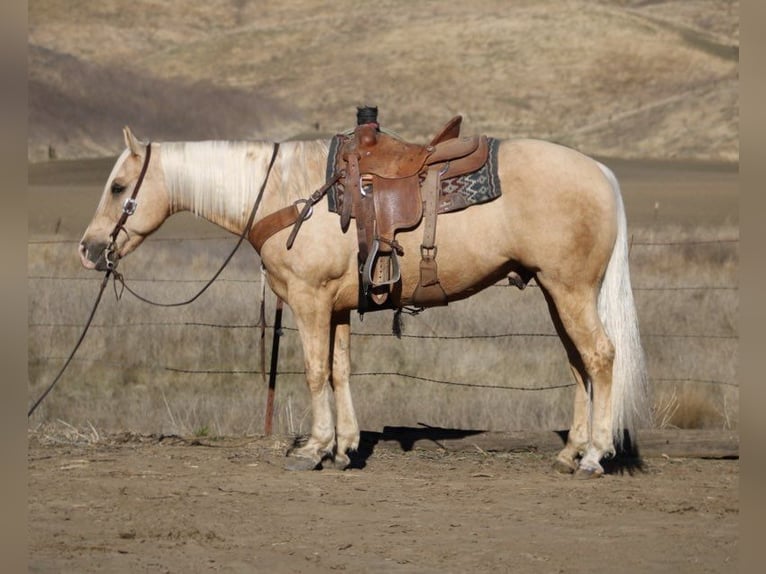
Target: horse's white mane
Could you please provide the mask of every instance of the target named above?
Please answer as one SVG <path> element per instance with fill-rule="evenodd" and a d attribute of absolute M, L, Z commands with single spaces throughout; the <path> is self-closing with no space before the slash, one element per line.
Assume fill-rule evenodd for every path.
<path fill-rule="evenodd" d="M 218 224 L 230 223 L 240 226 L 246 222 L 264 179 L 273 150 L 273 144 L 261 142 L 204 141 L 200 142 L 162 142 L 162 162 L 166 184 L 170 197 L 171 211 L 190 210 L 196 215 Z M 318 142 L 289 142 L 281 145 L 278 158 L 270 177 L 281 180 L 278 189 L 289 196 L 298 193 L 297 197 L 308 195 L 313 190 L 305 188 L 308 166 L 305 161 L 319 157 L 327 158 L 327 143 Z"/>

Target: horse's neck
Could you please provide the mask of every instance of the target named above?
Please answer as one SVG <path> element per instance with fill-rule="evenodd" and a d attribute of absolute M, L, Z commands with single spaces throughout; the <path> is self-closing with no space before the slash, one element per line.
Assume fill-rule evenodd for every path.
<path fill-rule="evenodd" d="M 207 141 L 207 142 L 162 143 L 162 163 L 170 204 L 170 212 L 189 211 L 234 233 L 240 233 L 245 225 L 264 181 L 274 149 L 273 144 L 258 142 L 239 142 Z M 313 180 L 324 177 L 324 163 L 327 157 L 327 144 L 322 142 L 290 142 L 281 145 L 256 219 L 313 191 L 310 185 Z M 315 173 L 319 165 L 319 173 Z"/>

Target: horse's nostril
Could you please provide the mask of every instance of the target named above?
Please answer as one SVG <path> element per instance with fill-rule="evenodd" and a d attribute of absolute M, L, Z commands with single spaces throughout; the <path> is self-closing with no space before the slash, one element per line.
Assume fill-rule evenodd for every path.
<path fill-rule="evenodd" d="M 78 246 L 78 253 L 82 261 L 83 261 L 87 260 L 88 252 L 87 246 L 84 242 L 80 242 Z"/>

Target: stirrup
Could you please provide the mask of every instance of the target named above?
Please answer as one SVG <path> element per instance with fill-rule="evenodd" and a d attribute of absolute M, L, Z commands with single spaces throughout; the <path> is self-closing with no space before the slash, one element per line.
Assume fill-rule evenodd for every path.
<path fill-rule="evenodd" d="M 373 269 L 380 250 L 380 241 L 374 237 L 368 256 L 363 267 L 362 275 L 362 279 L 365 292 L 369 292 L 370 287 L 375 287 L 394 284 L 400 280 L 401 276 L 398 258 L 396 250 L 392 250 L 390 254 L 390 275 L 388 280 L 379 283 L 375 283 L 372 278 Z"/>

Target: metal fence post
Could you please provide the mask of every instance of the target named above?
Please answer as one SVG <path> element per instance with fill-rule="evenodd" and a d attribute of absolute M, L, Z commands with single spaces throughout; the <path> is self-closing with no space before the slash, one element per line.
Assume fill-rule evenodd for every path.
<path fill-rule="evenodd" d="M 273 332 L 271 359 L 269 375 L 265 422 L 265 435 L 272 435 L 274 400 L 278 364 L 279 342 L 282 333 L 281 329 L 283 305 L 283 301 L 277 296 Z"/>

